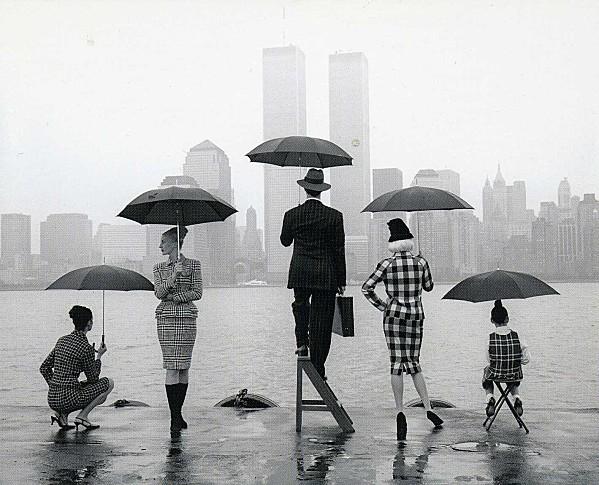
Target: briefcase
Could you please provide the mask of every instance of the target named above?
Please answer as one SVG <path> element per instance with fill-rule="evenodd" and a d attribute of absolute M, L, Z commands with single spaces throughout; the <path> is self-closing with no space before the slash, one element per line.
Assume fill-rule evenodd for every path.
<path fill-rule="evenodd" d="M 335 309 L 333 321 L 333 332 L 344 337 L 354 337 L 354 327 L 353 304 L 353 297 L 349 296 L 336 296 Z"/>

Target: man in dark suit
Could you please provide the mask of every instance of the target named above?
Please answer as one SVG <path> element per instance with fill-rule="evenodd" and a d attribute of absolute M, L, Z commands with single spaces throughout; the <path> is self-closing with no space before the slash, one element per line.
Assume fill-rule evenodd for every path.
<path fill-rule="evenodd" d="M 324 182 L 324 176 L 322 170 L 311 168 L 303 179 L 296 182 L 306 190 L 307 199 L 304 203 L 285 212 L 280 239 L 282 244 L 287 247 L 294 243 L 293 253 L 289 269 L 288 288 L 294 290 L 293 314 L 295 318 L 295 331 L 297 347 L 296 354 L 307 355 L 309 346 L 311 360 L 320 375 L 325 378 L 325 363 L 330 347 L 336 293 L 342 294 L 346 286 L 345 243 L 342 213 L 323 204 L 320 200 L 321 192 L 329 189 L 330 185 Z"/>

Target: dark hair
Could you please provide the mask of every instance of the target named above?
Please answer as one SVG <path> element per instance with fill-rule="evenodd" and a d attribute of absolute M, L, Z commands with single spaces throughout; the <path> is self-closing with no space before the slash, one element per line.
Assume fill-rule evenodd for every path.
<path fill-rule="evenodd" d="M 309 196 L 314 197 L 320 197 L 318 196 L 322 193 L 319 191 L 312 190 L 305 188 L 304 189 L 305 191 Z"/>
<path fill-rule="evenodd" d="M 76 330 L 84 330 L 88 323 L 92 318 L 92 312 L 89 308 L 77 305 L 74 305 L 69 312 L 69 315 L 72 320 Z"/>
<path fill-rule="evenodd" d="M 506 308 L 502 304 L 501 300 L 496 300 L 493 308 L 491 312 L 491 319 L 496 323 L 505 323 L 508 317 L 508 312 Z"/>
<path fill-rule="evenodd" d="M 163 235 L 170 237 L 173 241 L 177 241 L 177 227 L 173 227 L 163 233 Z M 184 239 L 188 232 L 188 229 L 184 226 L 180 226 L 179 229 L 179 246 L 182 246 Z"/>

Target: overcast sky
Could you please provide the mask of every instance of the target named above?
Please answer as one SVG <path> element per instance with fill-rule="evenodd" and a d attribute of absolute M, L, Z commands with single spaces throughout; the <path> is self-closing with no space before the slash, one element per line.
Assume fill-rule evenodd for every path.
<path fill-rule="evenodd" d="M 262 225 L 262 166 L 250 163 L 244 154 L 262 141 L 262 48 L 294 43 L 306 54 L 308 135 L 328 138 L 328 55 L 337 51 L 364 51 L 370 63 L 371 168 L 400 167 L 408 185 L 419 168 L 449 168 L 461 173 L 462 196 L 476 207 L 481 207 L 481 190 L 487 175 L 493 178 L 499 162 L 508 185 L 515 180 L 526 180 L 529 207 L 537 211 L 540 200 L 556 200 L 559 181 L 568 176 L 574 194 L 599 191 L 599 2 L 591 1 L 326 1 L 85 2 L 56 1 L 33 2 L 0 0 L 0 211 L 32 214 L 35 251 L 40 222 L 50 213 L 84 212 L 95 222 L 129 223 L 114 217 L 134 196 L 159 184 L 165 175 L 180 174 L 187 149 L 207 138 L 222 148 L 230 159 L 240 224 L 249 205 L 256 207 Z"/>

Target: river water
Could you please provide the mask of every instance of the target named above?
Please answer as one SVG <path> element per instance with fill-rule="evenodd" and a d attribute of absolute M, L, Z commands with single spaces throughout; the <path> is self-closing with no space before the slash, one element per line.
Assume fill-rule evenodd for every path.
<path fill-rule="evenodd" d="M 294 405 L 296 373 L 291 290 L 275 287 L 252 287 L 248 288 L 208 288 L 199 302 L 198 334 L 190 374 L 189 404 L 210 406 L 243 388 L 274 400 L 281 405 Z M 560 295 L 503 301 L 510 313 L 510 324 L 528 342 L 532 356 L 531 363 L 525 367 L 521 393 L 526 407 L 597 407 L 599 391 L 599 283 L 555 283 Z M 73 329 L 67 312 L 74 303 L 89 306 L 94 313 L 95 326 L 87 337 L 99 344 L 101 332 L 101 291 L 50 291 L 0 292 L 0 367 L 2 374 L 0 385 L 0 404 L 45 405 L 47 386 L 37 369 L 58 338 Z M 441 300 L 450 285 L 436 285 L 434 291 L 422 297 L 426 315 L 421 362 L 431 396 L 448 400 L 459 408 L 482 408 L 484 397 L 480 384 L 489 332 L 493 329 L 489 316 L 492 302 L 474 303 Z M 157 301 L 151 292 L 105 292 L 105 321 L 108 351 L 103 358 L 103 374 L 115 379 L 115 388 L 108 402 L 123 398 L 140 400 L 154 406 L 165 406 L 164 376 L 154 317 Z M 382 315 L 362 297 L 359 286 L 348 287 L 346 294 L 354 297 L 356 337 L 345 338 L 335 335 L 326 368 L 330 384 L 344 405 L 364 407 L 394 407 L 389 378 L 388 354 L 382 329 Z M 411 382 L 405 382 L 405 401 L 418 397 Z"/>

